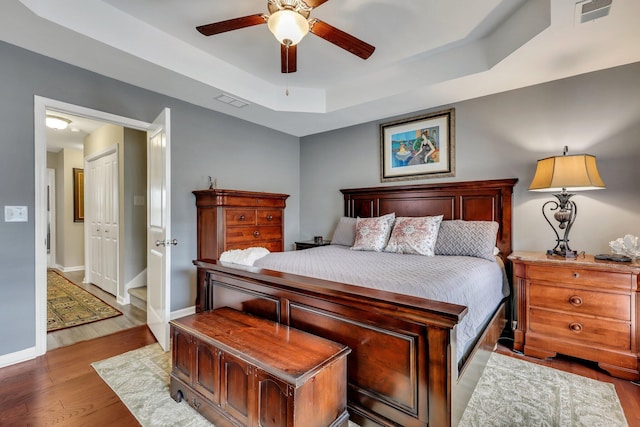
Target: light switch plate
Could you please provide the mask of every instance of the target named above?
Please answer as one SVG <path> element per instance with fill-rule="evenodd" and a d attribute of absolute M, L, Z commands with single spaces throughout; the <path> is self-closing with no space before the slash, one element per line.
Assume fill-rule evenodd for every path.
<path fill-rule="evenodd" d="M 28 222 L 28 210 L 27 206 L 5 206 L 5 222 Z"/>

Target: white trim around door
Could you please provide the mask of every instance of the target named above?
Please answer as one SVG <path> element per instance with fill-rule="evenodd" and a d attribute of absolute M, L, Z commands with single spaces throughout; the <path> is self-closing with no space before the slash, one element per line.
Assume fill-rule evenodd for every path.
<path fill-rule="evenodd" d="M 157 128 L 154 124 L 133 119 L 59 101 L 42 97 L 35 95 L 34 100 L 34 136 L 35 204 L 35 303 L 35 347 L 26 352 L 22 352 L 16 363 L 23 360 L 28 360 L 46 353 L 47 323 L 46 291 L 47 283 L 47 253 L 46 244 L 47 222 L 47 183 L 48 177 L 46 159 L 46 135 L 45 118 L 47 110 L 61 112 L 93 119 L 134 129 L 150 132 Z M 165 208 L 170 210 L 170 205 Z M 170 284 L 166 286 L 170 289 Z"/>

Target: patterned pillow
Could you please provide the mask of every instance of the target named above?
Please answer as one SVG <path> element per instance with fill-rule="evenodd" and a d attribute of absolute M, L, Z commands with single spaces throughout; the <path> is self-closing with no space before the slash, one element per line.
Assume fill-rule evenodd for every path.
<path fill-rule="evenodd" d="M 494 221 L 474 221 L 453 220 L 449 221 L 442 221 L 435 246 L 435 255 L 450 255 L 469 256 L 483 258 L 491 261 L 495 261 L 494 249 L 496 245 L 496 240 L 499 224 Z"/>
<path fill-rule="evenodd" d="M 356 227 L 356 233 L 354 245 L 350 249 L 354 250 L 373 251 L 381 252 L 385 247 L 389 238 L 395 216 L 394 212 L 380 217 L 364 218 L 357 218 Z"/>
<path fill-rule="evenodd" d="M 357 219 L 349 217 L 341 217 L 335 229 L 331 240 L 331 244 L 342 245 L 350 247 L 354 245 L 355 239 L 356 225 Z"/>
<path fill-rule="evenodd" d="M 398 217 L 395 222 L 390 239 L 385 249 L 386 252 L 391 252 L 407 254 L 416 254 L 428 256 L 434 256 L 434 248 L 438 233 L 439 226 L 444 216 L 440 215 L 439 216 L 419 217 Z"/>

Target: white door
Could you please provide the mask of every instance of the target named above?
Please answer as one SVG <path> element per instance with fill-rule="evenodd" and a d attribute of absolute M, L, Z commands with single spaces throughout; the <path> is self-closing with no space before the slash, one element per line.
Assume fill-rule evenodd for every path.
<path fill-rule="evenodd" d="M 118 157 L 117 150 L 115 150 L 87 161 L 85 169 L 85 193 L 86 215 L 89 222 L 89 237 L 90 251 L 89 270 L 87 280 L 113 295 L 117 295 L 118 267 L 118 221 L 119 217 L 118 202 Z"/>
<path fill-rule="evenodd" d="M 147 238 L 147 324 L 161 346 L 165 351 L 169 351 L 170 289 L 170 248 L 172 243 L 169 239 L 170 233 L 170 185 L 170 149 L 170 110 L 166 107 L 153 123 L 154 127 L 148 133 L 148 205 Z"/>

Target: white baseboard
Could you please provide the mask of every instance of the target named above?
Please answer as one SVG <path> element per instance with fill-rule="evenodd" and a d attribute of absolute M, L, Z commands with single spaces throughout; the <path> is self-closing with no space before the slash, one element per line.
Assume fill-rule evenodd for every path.
<path fill-rule="evenodd" d="M 175 311 L 170 313 L 170 319 L 172 320 L 190 315 L 195 313 L 196 311 L 195 306 L 191 306 L 180 310 Z"/>
<path fill-rule="evenodd" d="M 83 266 L 79 266 L 65 267 L 58 264 L 55 264 L 54 268 L 61 271 L 62 272 L 68 272 L 81 271 L 85 269 L 85 267 Z"/>
<path fill-rule="evenodd" d="M 35 347 L 31 347 L 20 351 L 0 356 L 0 368 L 1 368 L 15 364 L 34 359 L 38 356 Z"/>

